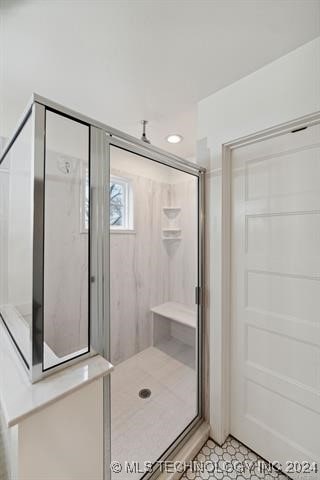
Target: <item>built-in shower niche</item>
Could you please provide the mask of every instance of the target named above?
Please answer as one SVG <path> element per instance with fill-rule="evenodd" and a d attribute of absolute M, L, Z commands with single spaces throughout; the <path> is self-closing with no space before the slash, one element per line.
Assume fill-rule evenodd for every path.
<path fill-rule="evenodd" d="M 197 336 L 197 321 L 198 315 L 194 292 L 196 284 L 196 276 L 197 266 L 196 261 L 197 239 L 196 193 L 197 185 L 193 178 L 183 177 L 176 173 L 170 187 L 169 193 L 170 205 L 162 207 L 162 239 L 168 256 L 169 268 L 169 290 L 168 301 L 152 307 L 153 339 L 153 345 L 192 368 L 196 367 L 195 359 Z"/>
<path fill-rule="evenodd" d="M 180 220 L 181 207 L 167 207 L 162 208 L 164 216 L 164 225 L 162 231 L 162 239 L 165 241 L 177 241 L 182 239 L 182 233 L 179 218 Z"/>
<path fill-rule="evenodd" d="M 89 162 L 89 126 L 53 111 L 43 105 L 34 102 L 17 132 L 1 157 L 0 170 L 0 317 L 16 348 L 17 353 L 28 371 L 31 381 L 36 381 L 63 365 L 90 352 L 89 329 L 90 324 L 89 305 L 89 279 L 90 263 L 89 240 L 89 215 L 90 201 L 88 180 Z"/>

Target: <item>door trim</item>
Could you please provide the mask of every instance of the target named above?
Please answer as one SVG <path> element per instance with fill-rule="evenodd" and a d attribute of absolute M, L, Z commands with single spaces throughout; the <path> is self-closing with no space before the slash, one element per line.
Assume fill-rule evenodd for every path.
<path fill-rule="evenodd" d="M 231 331 L 231 208 L 231 156 L 234 149 L 288 133 L 293 130 L 314 125 L 320 123 L 320 111 L 318 111 L 249 135 L 232 140 L 222 144 L 222 182 L 221 215 L 222 222 L 221 229 L 221 305 L 221 317 L 214 320 L 215 327 L 210 339 L 211 351 L 219 351 L 219 362 L 210 355 L 210 419 L 215 441 L 222 445 L 230 433 L 230 384 L 231 378 L 230 365 Z"/>

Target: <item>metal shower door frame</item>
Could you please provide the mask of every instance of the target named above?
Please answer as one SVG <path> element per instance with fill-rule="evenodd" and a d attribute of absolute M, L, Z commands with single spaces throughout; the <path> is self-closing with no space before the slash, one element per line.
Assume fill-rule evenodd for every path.
<path fill-rule="evenodd" d="M 175 455 L 203 421 L 204 405 L 204 367 L 204 330 L 203 326 L 204 320 L 204 244 L 205 198 L 205 169 L 168 153 L 136 139 L 134 143 L 124 133 L 122 137 L 116 137 L 109 132 L 105 132 L 105 159 L 104 178 L 109 184 L 110 174 L 110 152 L 112 146 L 117 147 L 150 160 L 195 176 L 198 180 L 197 188 L 198 196 L 197 200 L 198 226 L 197 238 L 198 252 L 197 258 L 198 270 L 198 318 L 197 341 L 197 377 L 198 383 L 197 414 L 191 422 L 161 456 L 160 461 L 173 459 Z M 109 376 L 104 379 L 105 408 L 104 429 L 105 455 L 105 480 L 110 480 L 111 444 L 111 380 Z M 109 241 L 110 227 L 106 221 L 109 217 L 109 198 L 105 198 L 104 206 L 105 212 L 103 216 L 105 220 L 105 241 L 106 254 L 104 260 L 104 278 L 109 280 L 104 284 L 104 298 L 110 300 L 110 245 Z M 109 304 L 104 307 L 105 318 L 107 326 L 106 337 L 106 359 L 110 361 L 111 350 L 110 339 L 110 330 L 111 322 Z M 155 479 L 160 473 L 159 463 L 143 476 L 143 480 Z M 108 408 L 105 403 L 109 403 Z"/>

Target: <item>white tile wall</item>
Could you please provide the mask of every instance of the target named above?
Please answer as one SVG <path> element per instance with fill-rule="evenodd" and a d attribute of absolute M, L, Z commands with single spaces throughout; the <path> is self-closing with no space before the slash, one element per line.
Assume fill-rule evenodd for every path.
<path fill-rule="evenodd" d="M 170 301 L 176 301 L 194 307 L 195 296 L 194 291 L 197 279 L 197 256 L 196 251 L 197 229 L 197 201 L 196 178 L 186 176 L 186 181 L 164 183 L 157 180 L 119 170 L 113 170 L 114 174 L 131 178 L 133 183 L 134 197 L 134 234 L 111 234 L 111 362 L 117 364 L 152 345 L 152 316 L 150 310 L 154 306 Z M 178 206 L 182 208 L 176 220 L 177 225 L 181 230 L 182 239 L 173 242 L 162 239 L 162 229 L 168 226 L 163 210 L 163 206 Z"/>

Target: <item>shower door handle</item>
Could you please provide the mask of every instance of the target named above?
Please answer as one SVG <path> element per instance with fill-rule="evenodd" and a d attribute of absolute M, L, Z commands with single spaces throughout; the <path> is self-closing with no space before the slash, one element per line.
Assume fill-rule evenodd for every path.
<path fill-rule="evenodd" d="M 195 303 L 196 305 L 200 305 L 202 303 L 201 300 L 202 296 L 201 295 L 202 291 L 201 293 L 201 287 L 197 286 L 195 288 Z"/>

